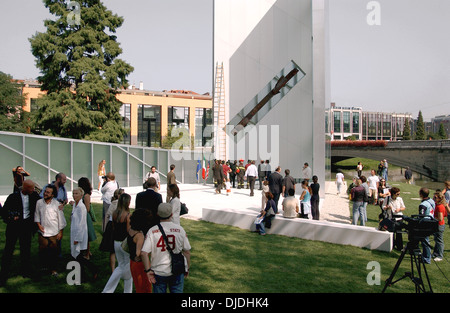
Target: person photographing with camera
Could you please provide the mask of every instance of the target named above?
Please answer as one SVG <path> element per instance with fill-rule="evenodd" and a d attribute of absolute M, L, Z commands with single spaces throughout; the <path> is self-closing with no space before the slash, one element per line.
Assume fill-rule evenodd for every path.
<path fill-rule="evenodd" d="M 385 198 L 381 208 L 387 213 L 386 215 L 391 219 L 399 222 L 402 218 L 403 212 L 405 209 L 405 205 L 402 198 L 400 196 L 400 189 L 396 187 L 392 187 L 390 190 L 390 195 Z M 403 249 L 403 242 L 402 233 L 394 231 L 394 247 L 398 250 Z"/>

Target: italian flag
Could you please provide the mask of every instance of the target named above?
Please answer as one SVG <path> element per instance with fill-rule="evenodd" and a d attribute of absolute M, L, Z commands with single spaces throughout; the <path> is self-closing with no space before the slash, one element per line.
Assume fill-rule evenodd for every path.
<path fill-rule="evenodd" d="M 206 162 L 205 156 L 203 156 L 203 160 L 202 173 L 202 177 L 205 181 L 207 179 L 209 174 L 210 162 L 208 161 L 207 165 Z"/>

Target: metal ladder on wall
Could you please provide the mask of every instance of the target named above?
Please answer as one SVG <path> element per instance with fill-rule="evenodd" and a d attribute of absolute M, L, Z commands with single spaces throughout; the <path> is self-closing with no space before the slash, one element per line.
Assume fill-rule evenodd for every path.
<path fill-rule="evenodd" d="M 224 73 L 223 64 L 216 63 L 215 85 L 214 90 L 214 112 L 213 110 L 214 118 L 214 129 L 215 137 L 214 141 L 215 147 L 215 156 L 217 159 L 224 160 L 226 159 L 226 132 L 223 130 L 226 125 L 225 98 Z"/>

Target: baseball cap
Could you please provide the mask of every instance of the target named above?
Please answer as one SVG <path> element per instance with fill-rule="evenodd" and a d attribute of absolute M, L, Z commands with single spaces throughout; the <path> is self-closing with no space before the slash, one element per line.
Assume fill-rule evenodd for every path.
<path fill-rule="evenodd" d="M 157 212 L 159 217 L 163 219 L 166 219 L 170 217 L 172 213 L 172 205 L 169 203 L 160 203 L 158 207 L 158 212 Z"/>

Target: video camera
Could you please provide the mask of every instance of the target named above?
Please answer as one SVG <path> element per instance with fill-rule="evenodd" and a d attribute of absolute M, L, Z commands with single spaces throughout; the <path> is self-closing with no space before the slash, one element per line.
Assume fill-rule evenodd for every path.
<path fill-rule="evenodd" d="M 412 215 L 411 217 L 400 215 L 394 215 L 392 219 L 386 219 L 380 222 L 380 228 L 392 232 L 406 232 L 408 235 L 408 240 L 413 241 L 419 241 L 433 234 L 438 231 L 439 226 L 438 221 L 434 218 L 428 215 Z M 397 218 L 401 218 L 401 220 L 394 220 Z"/>

